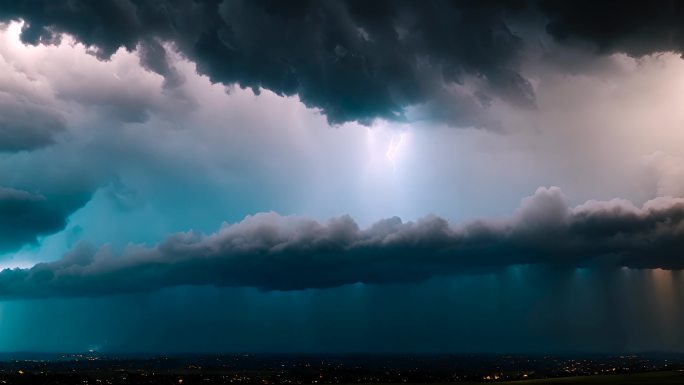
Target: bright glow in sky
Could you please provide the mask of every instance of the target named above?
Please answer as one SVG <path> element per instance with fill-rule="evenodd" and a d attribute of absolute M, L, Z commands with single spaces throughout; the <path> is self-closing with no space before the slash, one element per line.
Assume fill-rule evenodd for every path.
<path fill-rule="evenodd" d="M 401 151 L 408 146 L 407 141 L 408 133 L 400 133 L 398 134 L 394 133 L 391 137 L 387 150 L 385 154 L 388 160 L 391 162 L 392 166 L 393 173 L 396 173 L 397 163 L 399 160 L 401 155 Z"/>

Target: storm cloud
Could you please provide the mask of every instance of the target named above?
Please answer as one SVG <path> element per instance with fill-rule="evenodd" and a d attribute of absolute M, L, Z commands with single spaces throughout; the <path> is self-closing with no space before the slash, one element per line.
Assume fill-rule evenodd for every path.
<path fill-rule="evenodd" d="M 300 1 L 283 3 L 275 1 L 144 1 L 109 0 L 100 2 L 78 1 L 31 1 L 7 2 L 0 5 L 0 20 L 25 20 L 21 40 L 34 44 L 59 42 L 62 33 L 67 33 L 89 46 L 100 58 L 109 58 L 120 46 L 132 51 L 140 46 L 141 64 L 164 76 L 171 87 L 182 81 L 168 62 L 167 48 L 160 42 L 168 42 L 184 56 L 197 63 L 198 71 L 216 82 L 259 90 L 263 88 L 281 95 L 297 95 L 307 106 L 321 109 L 331 123 L 354 121 L 369 123 L 374 119 L 405 120 L 404 107 L 425 104 L 429 107 L 453 93 L 453 88 L 468 82 L 473 90 L 447 98 L 463 111 L 442 118 L 453 124 L 482 126 L 488 123 L 481 120 L 479 111 L 495 97 L 517 106 L 531 107 L 535 104 L 532 86 L 519 72 L 518 56 L 524 42 L 506 25 L 505 19 L 525 8 L 523 2 L 439 1 L 426 2 Z"/>
<path fill-rule="evenodd" d="M 52 144 L 56 135 L 64 131 L 65 127 L 62 118 L 56 113 L 50 110 L 40 106 L 28 103 L 24 104 L 15 102 L 5 97 L 0 92 L 0 152 L 6 152 L 27 151 L 37 149 Z"/>
<path fill-rule="evenodd" d="M 684 29 L 681 20 L 684 15 L 684 4 L 677 1 L 654 1 L 650 2 L 613 0 L 601 1 L 581 0 L 577 1 L 540 1 L 539 6 L 549 19 L 546 28 L 547 32 L 560 41 L 570 43 L 589 42 L 598 53 L 622 52 L 636 57 L 659 52 L 684 52 Z"/>
<path fill-rule="evenodd" d="M 431 215 L 416 222 L 404 223 L 398 218 L 383 219 L 364 231 L 348 216 L 334 218 L 324 224 L 302 217 L 284 217 L 274 213 L 257 214 L 233 225 L 226 225 L 214 234 L 206 236 L 190 232 L 172 235 L 155 247 L 131 246 L 118 256 L 105 248 L 97 249 L 81 244 L 57 261 L 42 263 L 26 269 L 6 269 L 0 273 L 0 296 L 4 298 L 22 298 L 64 296 L 93 296 L 154 290 L 177 285 L 213 285 L 221 287 L 253 287 L 264 290 L 294 290 L 331 287 L 356 283 L 374 284 L 419 282 L 440 275 L 490 271 L 515 264 L 536 264 L 565 267 L 578 267 L 597 264 L 614 267 L 683 269 L 684 263 L 681 254 L 684 224 L 684 199 L 658 198 L 638 207 L 624 200 L 590 201 L 573 208 L 568 207 L 559 188 L 539 188 L 534 195 L 523 200 L 515 215 L 506 220 L 469 222 L 459 226 L 452 226 L 443 218 Z"/>
<path fill-rule="evenodd" d="M 40 85 L 32 79 L 17 74 L 17 64 L 6 58 L 4 54 L 6 47 L 3 40 L 0 44 L 0 70 L 4 75 L 0 81 L 0 153 L 11 153 L 36 150 L 53 144 L 58 136 L 66 131 L 66 120 L 62 113 L 52 104 L 50 98 L 40 92 L 44 91 Z"/>
<path fill-rule="evenodd" d="M 24 19 L 22 41 L 33 44 L 58 42 L 64 32 L 86 44 L 99 58 L 108 58 L 122 47 L 130 51 L 139 49 L 141 65 L 164 76 L 166 86 L 172 88 L 184 81 L 169 62 L 167 50 L 173 49 L 197 64 L 197 70 L 215 82 L 259 90 L 268 89 L 282 96 L 297 95 L 307 106 L 320 109 L 331 123 L 354 121 L 369 124 L 373 119 L 406 120 L 406 107 L 423 106 L 430 117 L 458 126 L 497 127 L 483 112 L 496 98 L 516 107 L 529 108 L 537 105 L 533 87 L 521 70 L 525 46 L 536 45 L 542 41 L 524 41 L 517 30 L 534 30 L 538 36 L 545 35 L 563 44 L 589 43 L 589 51 L 599 54 L 622 53 L 637 56 L 669 51 L 682 52 L 684 40 L 680 21 L 684 6 L 678 2 L 594 1 L 377 1 L 338 0 L 316 1 L 202 1 L 180 0 L 141 1 L 128 0 L 84 1 L 38 1 L 3 2 L 0 6 L 0 21 Z"/>
<path fill-rule="evenodd" d="M 65 227 L 68 216 L 87 202 L 90 196 L 54 196 L 49 199 L 42 195 L 12 188 L 0 187 L 0 252 L 15 250 L 26 244 L 37 244 L 39 236 L 47 235 L 61 230 Z"/>
<path fill-rule="evenodd" d="M 113 352 L 278 351 L 514 351 L 520 347 L 541 351 L 682 351 L 684 251 L 684 115 L 680 100 L 684 92 L 679 2 L 488 0 L 362 1 L 166 0 L 0 0 L 0 351 L 81 351 L 93 348 Z"/>

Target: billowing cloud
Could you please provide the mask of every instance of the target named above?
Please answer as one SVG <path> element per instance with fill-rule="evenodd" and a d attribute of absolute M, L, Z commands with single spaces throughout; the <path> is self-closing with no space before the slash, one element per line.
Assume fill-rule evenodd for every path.
<path fill-rule="evenodd" d="M 66 120 L 60 110 L 55 104 L 44 84 L 20 70 L 21 65 L 12 59 L 8 53 L 10 45 L 6 28 L 0 25 L 0 70 L 3 74 L 0 78 L 0 152 L 10 153 L 35 150 L 53 144 L 57 136 L 66 130 Z"/>
<path fill-rule="evenodd" d="M 34 150 L 54 143 L 55 136 L 66 130 L 63 119 L 58 113 L 46 107 L 29 102 L 21 102 L 0 91 L 0 152 L 12 152 Z"/>
<path fill-rule="evenodd" d="M 593 264 L 647 268 L 683 269 L 684 263 L 681 254 L 684 225 L 684 199 L 657 198 L 638 207 L 625 200 L 590 201 L 573 208 L 568 207 L 559 188 L 539 188 L 534 195 L 525 199 L 513 217 L 499 221 L 476 221 L 453 227 L 441 217 L 431 216 L 415 222 L 404 223 L 397 217 L 381 220 L 363 231 L 349 216 L 336 217 L 324 224 L 302 217 L 284 217 L 274 213 L 256 214 L 234 225 L 226 225 L 214 234 L 206 236 L 194 233 L 178 233 L 152 248 L 132 246 L 118 256 L 105 248 L 97 249 L 80 245 L 55 262 L 40 263 L 29 269 L 6 269 L 0 273 L 0 296 L 7 298 L 62 296 L 91 296 L 153 290 L 175 285 L 210 285 L 234 287 L 254 287 L 265 290 L 291 290 L 332 287 L 360 282 L 372 284 L 418 282 L 434 276 L 495 269 L 516 264 L 536 264 L 572 267 Z"/>
<path fill-rule="evenodd" d="M 297 95 L 308 106 L 322 109 L 330 122 L 338 123 L 350 121 L 369 122 L 376 118 L 404 120 L 404 107 L 442 100 L 457 85 L 476 78 L 477 89 L 449 100 L 466 111 L 461 114 L 448 114 L 442 117 L 455 124 L 483 126 L 490 123 L 477 119 L 479 111 L 495 97 L 517 106 L 531 107 L 535 103 L 531 85 L 519 72 L 518 56 L 524 42 L 504 23 L 507 16 L 517 14 L 523 2 L 461 2 L 439 1 L 426 2 L 302 1 L 283 3 L 272 1 L 197 2 L 188 0 L 146 2 L 109 0 L 104 2 L 68 1 L 11 2 L 0 5 L 0 20 L 25 20 L 22 35 L 23 42 L 35 43 L 56 43 L 63 33 L 68 33 L 90 47 L 99 57 L 108 58 L 122 46 L 130 50 L 140 47 L 141 61 L 145 67 L 165 76 L 168 86 L 182 81 L 168 60 L 167 48 L 159 42 L 168 42 L 186 57 L 197 63 L 198 70 L 215 81 L 258 90 L 265 87 L 279 95 Z"/>
<path fill-rule="evenodd" d="M 603 1 L 598 5 L 591 1 L 372 1 L 345 0 L 280 2 L 276 1 L 202 1 L 180 0 L 145 1 L 115 0 L 93 2 L 79 1 L 13 1 L 0 5 L 0 20 L 25 20 L 21 38 L 28 43 L 56 43 L 67 33 L 85 44 L 100 58 L 110 58 L 121 46 L 131 51 L 138 49 L 142 66 L 165 77 L 165 87 L 174 88 L 184 81 L 173 65 L 168 51 L 173 50 L 197 64 L 197 70 L 215 82 L 258 90 L 267 89 L 279 95 L 297 95 L 307 106 L 321 109 L 331 123 L 354 121 L 367 123 L 377 118 L 392 120 L 406 120 L 407 107 L 418 106 L 424 110 L 413 118 L 430 118 L 454 125 L 498 128 L 498 123 L 485 112 L 492 101 L 501 100 L 512 106 L 527 108 L 537 105 L 533 86 L 521 69 L 526 49 L 551 40 L 581 47 L 577 52 L 553 48 L 552 59 L 568 71 L 605 67 L 605 63 L 591 61 L 595 53 L 622 53 L 639 56 L 668 51 L 682 52 L 684 40 L 678 16 L 684 12 L 684 6 L 676 2 L 647 4 L 631 1 Z M 144 111 L 130 111 L 126 121 L 137 122 L 146 119 Z M 580 56 L 585 63 L 572 63 Z"/>
<path fill-rule="evenodd" d="M 18 249 L 24 244 L 37 243 L 37 237 L 47 235 L 62 230 L 66 225 L 66 218 L 77 209 L 87 202 L 90 196 L 55 196 L 48 198 L 42 195 L 12 188 L 0 187 L 0 252 Z"/>

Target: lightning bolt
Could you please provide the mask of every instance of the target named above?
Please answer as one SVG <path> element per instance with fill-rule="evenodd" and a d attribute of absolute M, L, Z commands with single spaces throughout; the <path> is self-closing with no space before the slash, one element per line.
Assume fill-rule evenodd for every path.
<path fill-rule="evenodd" d="M 392 136 L 387 150 L 385 155 L 392 165 L 393 173 L 396 173 L 396 166 L 397 154 L 400 147 L 404 140 L 405 134 L 392 134 Z"/>

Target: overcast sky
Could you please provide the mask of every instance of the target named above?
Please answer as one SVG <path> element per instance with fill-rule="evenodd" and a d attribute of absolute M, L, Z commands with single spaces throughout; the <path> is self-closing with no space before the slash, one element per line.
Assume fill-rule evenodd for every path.
<path fill-rule="evenodd" d="M 606 351 L 683 350 L 684 336 L 677 324 L 683 320 L 684 138 L 684 32 L 679 22 L 684 6 L 676 2 L 561 1 L 528 2 L 430 1 L 153 1 L 111 0 L 103 1 L 17 1 L 0 5 L 0 269 L 0 350 L 75 351 L 93 348 L 112 351 Z"/>

